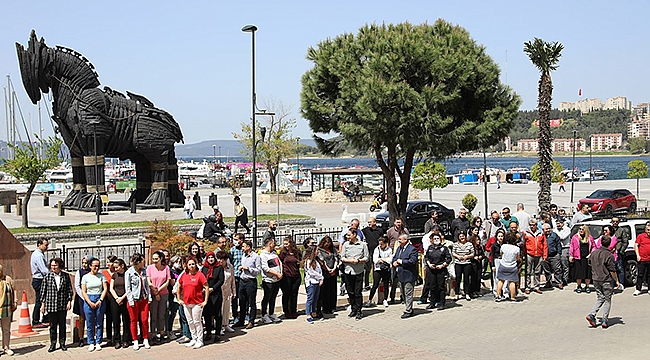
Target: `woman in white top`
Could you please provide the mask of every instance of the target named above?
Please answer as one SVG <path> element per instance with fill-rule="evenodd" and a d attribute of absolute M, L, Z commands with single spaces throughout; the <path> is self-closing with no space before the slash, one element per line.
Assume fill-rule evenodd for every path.
<path fill-rule="evenodd" d="M 504 282 L 509 280 L 509 287 L 510 301 L 516 301 L 517 288 L 520 282 L 519 269 L 519 265 L 521 262 L 521 249 L 515 245 L 517 242 L 517 236 L 513 233 L 506 233 L 503 244 L 500 250 L 501 258 L 499 266 L 497 268 L 497 277 L 498 281 L 496 302 L 503 300 L 502 293 Z"/>
<path fill-rule="evenodd" d="M 393 256 L 392 248 L 389 245 L 389 240 L 383 236 L 379 238 L 379 246 L 374 249 L 373 254 L 373 267 L 374 271 L 373 276 L 373 286 L 369 295 L 368 301 L 364 306 L 369 307 L 373 305 L 372 300 L 380 284 L 383 283 L 384 289 L 383 287 L 384 296 L 383 303 L 384 307 L 388 307 L 388 300 L 389 285 L 391 270 L 391 263 Z"/>

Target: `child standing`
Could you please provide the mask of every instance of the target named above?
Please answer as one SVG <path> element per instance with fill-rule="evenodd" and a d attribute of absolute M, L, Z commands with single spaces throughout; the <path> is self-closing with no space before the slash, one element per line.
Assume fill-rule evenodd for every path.
<path fill-rule="evenodd" d="M 316 311 L 320 288 L 323 282 L 323 277 L 321 267 L 316 257 L 317 253 L 315 246 L 310 246 L 305 250 L 304 261 L 305 284 L 307 293 L 306 308 L 306 314 L 308 315 L 307 322 L 312 323 L 315 321 L 318 315 Z"/>

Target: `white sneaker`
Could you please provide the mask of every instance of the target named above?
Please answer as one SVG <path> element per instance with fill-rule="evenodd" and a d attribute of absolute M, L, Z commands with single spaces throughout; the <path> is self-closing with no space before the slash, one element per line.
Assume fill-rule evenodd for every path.
<path fill-rule="evenodd" d="M 225 331 L 231 333 L 235 331 L 230 325 L 226 325 L 225 327 Z"/>
<path fill-rule="evenodd" d="M 4 354 L 9 356 L 13 356 L 14 355 L 14 351 L 8 348 L 4 350 Z"/>
<path fill-rule="evenodd" d="M 270 317 L 270 318 L 274 323 L 278 323 L 283 321 L 277 316 L 278 315 L 273 314 L 268 316 Z"/>
<path fill-rule="evenodd" d="M 94 344 L 90 344 L 88 348 L 88 351 L 91 352 L 95 350 L 95 346 Z"/>
<path fill-rule="evenodd" d="M 145 338 L 144 340 L 143 338 L 143 345 L 145 349 L 150 349 L 151 347 L 149 343 L 149 340 Z"/>
<path fill-rule="evenodd" d="M 388 301 L 387 300 L 383 300 L 383 306 L 385 307 L 389 307 Z"/>
<path fill-rule="evenodd" d="M 638 290 L 636 290 L 633 292 L 633 296 L 637 296 L 642 293 Z"/>
<path fill-rule="evenodd" d="M 101 346 L 100 344 L 96 344 L 95 346 L 95 350 L 98 351 L 102 350 Z"/>
<path fill-rule="evenodd" d="M 263 324 L 269 324 L 273 322 L 269 316 L 270 315 L 266 315 L 262 316 L 261 320 Z"/>
<path fill-rule="evenodd" d="M 194 349 L 198 349 L 202 347 L 203 345 L 203 343 L 199 341 L 198 341 L 194 344 L 195 345 L 191 347 Z"/>
<path fill-rule="evenodd" d="M 226 330 L 222 329 L 220 331 L 220 336 L 224 336 L 225 335 L 225 331 Z"/>
<path fill-rule="evenodd" d="M 133 341 L 133 348 L 135 351 L 139 350 L 139 345 L 138 341 Z"/>
<path fill-rule="evenodd" d="M 185 345 L 185 346 L 189 348 L 194 346 L 197 342 L 196 340 L 192 339 L 190 342 Z"/>

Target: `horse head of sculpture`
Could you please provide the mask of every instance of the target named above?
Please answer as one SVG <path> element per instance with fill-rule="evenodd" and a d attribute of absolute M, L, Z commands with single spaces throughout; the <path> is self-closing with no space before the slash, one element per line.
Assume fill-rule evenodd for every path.
<path fill-rule="evenodd" d="M 71 49 L 60 46 L 52 49 L 46 45 L 44 38 L 38 40 L 35 31 L 32 29 L 26 50 L 21 43 L 16 43 L 17 54 L 21 71 L 22 80 L 26 91 L 31 101 L 35 104 L 41 99 L 41 91 L 47 94 L 55 81 L 69 87 L 73 84 L 82 88 L 91 88 L 99 86 L 98 76 L 94 70 L 94 66 L 81 54 Z"/>

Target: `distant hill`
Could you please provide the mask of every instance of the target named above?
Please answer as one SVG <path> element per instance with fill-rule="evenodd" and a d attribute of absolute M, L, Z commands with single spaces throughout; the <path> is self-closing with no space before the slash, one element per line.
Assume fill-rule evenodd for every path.
<path fill-rule="evenodd" d="M 190 144 L 177 144 L 175 148 L 177 158 L 178 157 L 202 157 L 211 158 L 213 155 L 218 157 L 220 153 L 223 159 L 228 155 L 232 157 L 236 156 L 238 157 L 242 155 L 240 151 L 242 149 L 242 145 L 236 140 L 207 140 L 196 143 Z M 316 145 L 313 139 L 300 139 L 301 144 L 315 147 Z"/>

